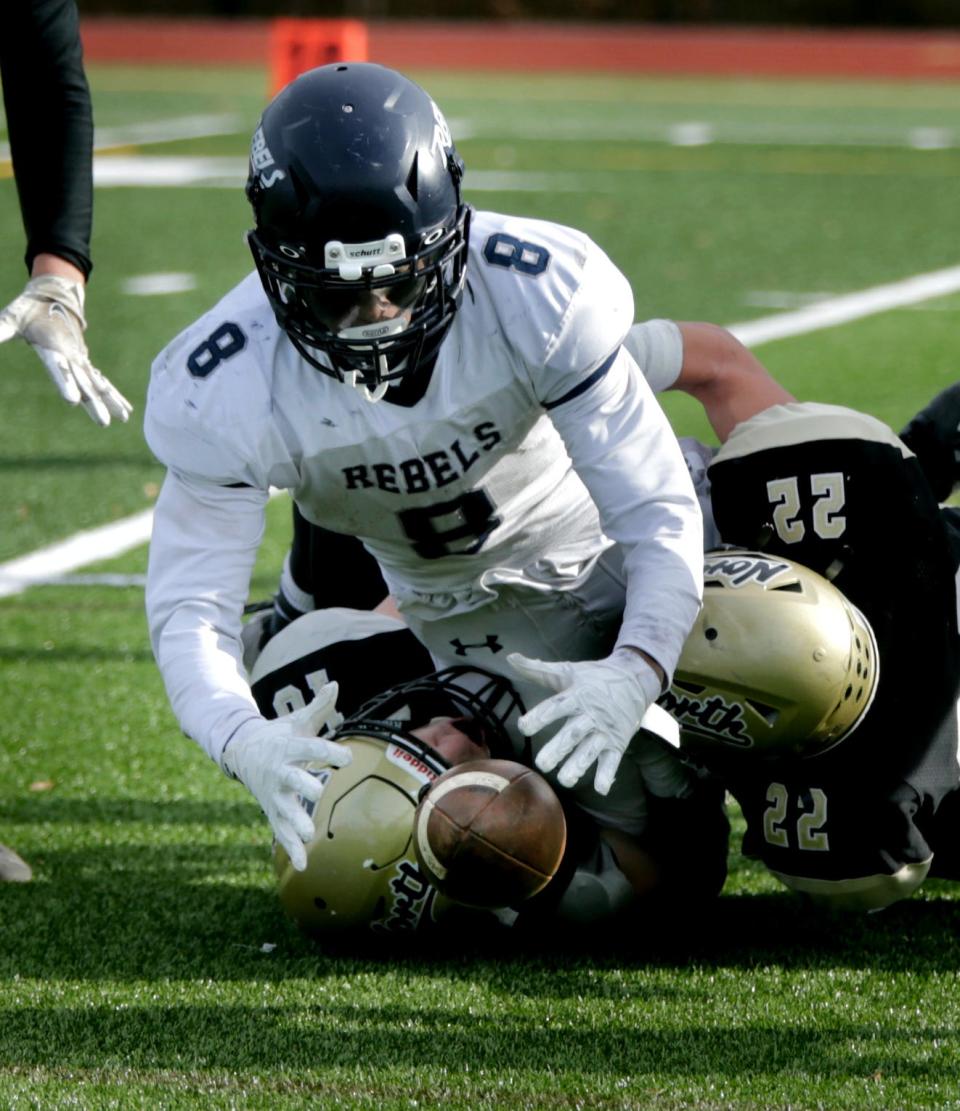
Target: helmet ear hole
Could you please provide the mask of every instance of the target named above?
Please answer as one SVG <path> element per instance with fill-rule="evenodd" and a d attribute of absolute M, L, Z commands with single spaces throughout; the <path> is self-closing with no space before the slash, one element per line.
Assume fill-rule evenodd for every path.
<path fill-rule="evenodd" d="M 750 700 L 750 707 L 771 727 L 775 725 L 780 712 L 777 708 L 767 705 L 755 700 Z"/>

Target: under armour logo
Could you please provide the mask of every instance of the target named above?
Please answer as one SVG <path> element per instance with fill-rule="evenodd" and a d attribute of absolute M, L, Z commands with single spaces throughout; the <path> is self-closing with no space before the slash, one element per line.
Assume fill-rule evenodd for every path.
<path fill-rule="evenodd" d="M 488 634 L 484 642 L 473 644 L 463 644 L 458 637 L 449 642 L 455 649 L 456 656 L 466 656 L 468 649 L 476 648 L 481 649 L 485 648 L 490 650 L 494 654 L 502 650 L 503 646 L 499 641 L 495 634 Z"/>

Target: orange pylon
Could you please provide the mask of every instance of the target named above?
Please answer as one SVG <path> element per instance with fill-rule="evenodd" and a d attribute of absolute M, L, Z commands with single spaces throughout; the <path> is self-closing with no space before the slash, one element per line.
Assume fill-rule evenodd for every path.
<path fill-rule="evenodd" d="M 279 18 L 271 21 L 269 63 L 270 67 L 271 97 L 301 73 L 314 67 L 340 61 L 366 61 L 368 56 L 367 28 L 365 24 L 356 20 L 332 20 Z"/>

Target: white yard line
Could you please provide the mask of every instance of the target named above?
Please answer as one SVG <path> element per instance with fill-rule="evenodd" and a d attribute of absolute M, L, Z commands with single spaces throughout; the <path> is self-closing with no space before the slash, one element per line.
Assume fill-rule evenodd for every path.
<path fill-rule="evenodd" d="M 199 115 L 157 120 L 106 128 L 97 127 L 94 136 L 94 151 L 102 151 L 120 147 L 158 144 L 189 139 L 236 134 L 245 131 L 246 122 L 241 116 L 234 114 Z"/>
<path fill-rule="evenodd" d="M 768 342 L 807 333 L 848 322 L 892 309 L 911 305 L 960 290 L 960 266 L 955 266 L 814 303 L 802 308 L 743 323 L 728 325 L 729 330 L 746 345 L 752 347 Z"/>
<path fill-rule="evenodd" d="M 169 187 L 202 186 L 240 190 L 247 176 L 248 164 L 244 159 L 232 157 L 163 156 L 114 154 L 95 157 L 93 163 L 93 180 L 96 188 L 122 187 Z"/>
<path fill-rule="evenodd" d="M 246 130 L 246 123 L 241 116 L 233 114 L 197 115 L 150 121 L 108 128 L 96 127 L 94 135 L 94 150 L 100 152 L 123 147 L 158 144 L 189 139 L 235 134 Z M 10 162 L 10 144 L 3 141 L 0 145 L 0 162 Z"/>
<path fill-rule="evenodd" d="M 153 518 L 153 509 L 148 509 L 131 516 L 94 529 L 81 531 L 66 539 L 0 565 L 0 598 L 19 593 L 30 586 L 56 579 L 68 572 L 97 561 L 118 556 L 149 541 Z"/>
<path fill-rule="evenodd" d="M 915 276 L 896 282 L 825 300 L 800 309 L 728 326 L 729 330 L 750 347 L 831 327 L 892 309 L 911 305 L 960 290 L 960 265 Z M 0 565 L 0 598 L 16 594 L 33 585 L 52 582 L 88 564 L 118 556 L 149 541 L 154 511 L 146 510 L 132 516 L 101 527 L 81 532 L 63 541 Z"/>

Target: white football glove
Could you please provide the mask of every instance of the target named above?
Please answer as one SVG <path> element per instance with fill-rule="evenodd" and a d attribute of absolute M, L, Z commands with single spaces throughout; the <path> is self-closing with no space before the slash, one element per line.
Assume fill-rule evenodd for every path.
<path fill-rule="evenodd" d="M 110 425 L 111 417 L 126 422 L 133 407 L 102 373 L 91 364 L 83 336 L 86 325 L 84 314 L 84 285 L 56 275 L 42 275 L 29 280 L 23 293 L 0 312 L 0 343 L 18 335 L 33 346 L 63 398 L 70 404 L 82 404 L 93 420 L 102 426 Z"/>
<path fill-rule="evenodd" d="M 300 709 L 275 720 L 265 720 L 230 739 L 224 751 L 221 762 L 224 771 L 244 784 L 256 798 L 268 820 L 278 843 L 283 847 L 296 871 L 304 871 L 307 861 L 304 846 L 316 834 L 313 821 L 301 804 L 300 799 L 317 802 L 324 786 L 299 764 L 316 762 L 338 767 L 348 764 L 352 758 L 350 750 L 342 745 L 321 739 L 317 735 L 324 726 L 335 728 L 343 719 L 334 708 L 339 688 L 334 681 L 321 688 L 312 701 Z"/>
<path fill-rule="evenodd" d="M 609 792 L 626 748 L 638 730 L 646 709 L 660 694 L 660 680 L 652 668 L 637 654 L 627 649 L 621 649 L 602 661 L 543 662 L 512 653 L 508 658 L 509 665 L 521 676 L 557 693 L 536 705 L 518 720 L 518 727 L 525 736 L 532 736 L 548 725 L 563 719 L 568 719 L 557 733 L 537 753 L 535 761 L 540 771 L 549 772 L 566 759 L 557 776 L 558 782 L 565 787 L 573 787 L 596 760 L 595 790 L 603 796 Z"/>

